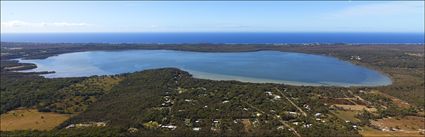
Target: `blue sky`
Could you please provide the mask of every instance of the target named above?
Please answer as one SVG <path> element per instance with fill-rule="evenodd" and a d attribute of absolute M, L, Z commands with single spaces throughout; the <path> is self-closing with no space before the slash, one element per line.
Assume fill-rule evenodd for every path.
<path fill-rule="evenodd" d="M 157 2 L 149 1 L 128 2 L 106 1 L 79 2 L 73 1 L 39 2 L 21 2 L 1 1 L 1 33 L 32 32 L 417 32 L 424 33 L 424 1 L 410 2 L 393 1 L 375 2 L 351 2 L 347 1 L 331 2 L 290 2 L 286 1 L 276 2 L 249 2 L 245 1 L 225 2 L 206 2 L 184 1 L 171 2 L 161 1 Z"/>

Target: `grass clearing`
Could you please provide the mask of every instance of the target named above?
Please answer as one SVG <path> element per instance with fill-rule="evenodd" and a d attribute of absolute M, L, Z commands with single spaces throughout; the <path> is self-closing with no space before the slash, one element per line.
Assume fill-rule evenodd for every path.
<path fill-rule="evenodd" d="M 34 109 L 17 109 L 5 113 L 0 116 L 0 131 L 26 130 L 50 130 L 54 128 L 63 122 L 71 117 L 71 115 L 65 114 L 61 114 L 49 112 L 39 112 L 38 110 Z"/>
<path fill-rule="evenodd" d="M 398 128 L 399 130 L 408 131 L 413 131 L 424 130 L 425 128 L 425 118 L 421 117 L 411 116 L 405 116 L 407 117 L 399 118 L 385 118 L 372 121 L 371 120 L 371 124 L 382 129 L 383 128 Z"/>
<path fill-rule="evenodd" d="M 244 126 L 245 133 L 246 132 L 250 132 L 252 130 L 253 126 L 249 119 L 242 119 L 242 123 Z"/>
<path fill-rule="evenodd" d="M 380 130 L 369 127 L 362 127 L 362 130 L 359 132 L 364 136 L 410 136 L 408 137 L 415 136 L 419 136 L 423 137 L 424 135 L 425 122 L 425 118 L 421 117 L 411 116 L 405 116 L 407 117 L 399 118 L 387 118 L 371 121 L 371 125 L 380 129 L 382 130 Z"/>
<path fill-rule="evenodd" d="M 360 111 L 365 110 L 371 112 L 375 112 L 378 110 L 375 108 L 370 108 L 364 105 L 348 105 L 338 104 L 334 104 L 336 107 L 341 108 L 345 110 L 352 111 Z"/>
<path fill-rule="evenodd" d="M 379 130 L 369 127 L 361 127 L 362 130 L 358 132 L 363 136 L 366 137 L 422 137 L 425 135 L 421 135 L 418 131 L 383 131 Z"/>
<path fill-rule="evenodd" d="M 388 98 L 392 100 L 394 104 L 396 104 L 398 107 L 403 108 L 408 108 L 412 106 L 408 103 L 393 96 L 391 96 L 385 93 L 381 92 L 377 90 L 372 90 L 372 93 L 375 93 L 383 96 Z"/>
<path fill-rule="evenodd" d="M 346 120 L 344 121 L 356 122 L 360 122 L 360 120 L 355 117 L 357 114 L 357 112 L 355 111 L 348 111 L 336 110 L 338 111 L 333 111 L 335 115 L 341 119 Z"/>
<path fill-rule="evenodd" d="M 385 132 L 380 130 L 374 129 L 370 127 L 366 127 L 368 126 L 364 127 L 361 127 L 362 130 L 358 132 L 363 136 L 366 137 L 392 137 L 393 135 L 388 132 Z"/>

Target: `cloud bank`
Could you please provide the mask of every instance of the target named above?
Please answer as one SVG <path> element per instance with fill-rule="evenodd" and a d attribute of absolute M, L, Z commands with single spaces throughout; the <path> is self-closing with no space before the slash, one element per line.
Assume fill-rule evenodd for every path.
<path fill-rule="evenodd" d="M 27 22 L 23 21 L 15 20 L 13 21 L 11 21 L 1 22 L 1 27 L 4 28 L 8 28 L 25 27 L 82 27 L 89 26 L 91 25 L 87 23 L 83 23 L 65 22 Z"/>

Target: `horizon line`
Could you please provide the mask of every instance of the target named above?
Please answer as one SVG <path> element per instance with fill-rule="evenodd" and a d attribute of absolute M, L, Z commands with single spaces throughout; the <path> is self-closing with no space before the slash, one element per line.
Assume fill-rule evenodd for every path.
<path fill-rule="evenodd" d="M 144 32 L 140 31 L 142 32 L 0 32 L 0 34 L 61 34 L 59 33 L 66 34 L 73 34 L 71 33 L 78 34 L 82 34 L 87 33 L 85 34 L 96 33 L 418 33 L 425 34 L 425 30 L 424 32 L 407 32 L 387 31 L 379 31 L 373 32 L 367 31 L 361 32 L 363 31 L 187 31 L 181 32 L 177 31 L 151 32 Z"/>

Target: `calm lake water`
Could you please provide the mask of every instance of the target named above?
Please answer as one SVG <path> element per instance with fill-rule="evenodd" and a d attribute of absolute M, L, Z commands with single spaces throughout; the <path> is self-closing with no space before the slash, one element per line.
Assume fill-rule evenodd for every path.
<path fill-rule="evenodd" d="M 124 51 L 100 51 L 80 52 L 63 54 L 39 60 L 20 60 L 21 62 L 37 64 L 38 68 L 28 71 L 56 71 L 56 73 L 43 75 L 48 78 L 67 77 L 74 77 L 98 75 L 107 75 L 138 71 L 157 68 L 172 67 L 178 68 L 187 71 L 198 78 L 218 80 L 235 80 L 247 82 L 255 82 L 262 83 L 266 82 L 275 83 L 282 83 L 294 85 L 323 85 L 346 86 L 372 86 L 387 85 L 391 83 L 390 79 L 384 75 L 376 71 L 372 70 L 330 57 L 298 53 L 271 51 L 247 52 L 221 53 L 189 52 L 182 51 L 161 50 L 128 50 Z"/>

